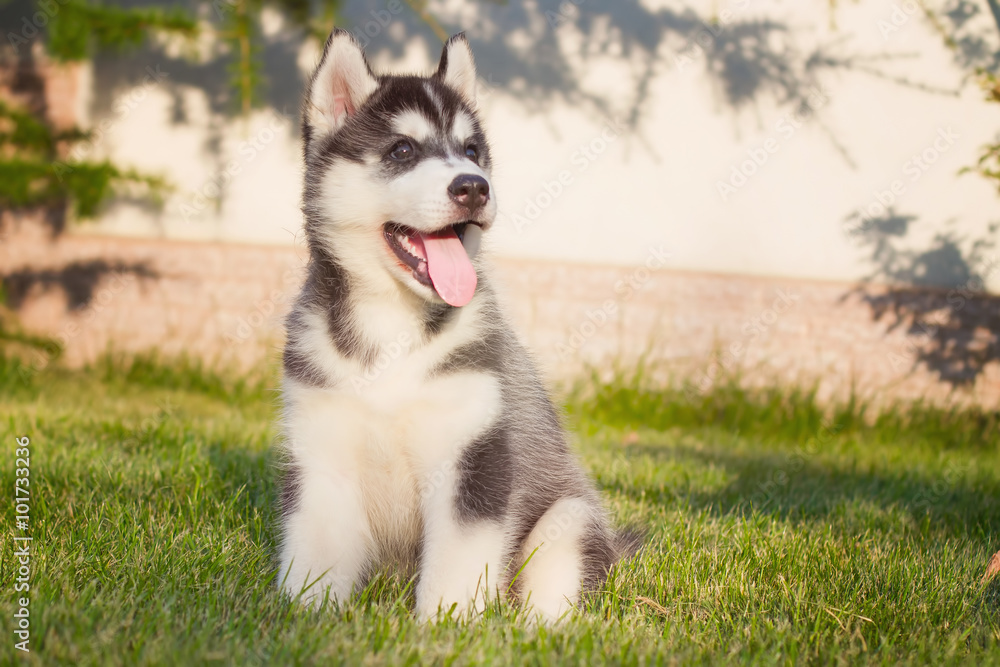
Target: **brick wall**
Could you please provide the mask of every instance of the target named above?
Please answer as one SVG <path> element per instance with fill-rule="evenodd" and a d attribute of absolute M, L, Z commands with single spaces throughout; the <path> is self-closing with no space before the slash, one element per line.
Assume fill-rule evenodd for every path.
<path fill-rule="evenodd" d="M 969 289 L 953 291 L 869 289 L 835 282 L 671 271 L 651 255 L 646 265 L 619 267 L 495 259 L 497 279 L 511 318 L 551 379 L 570 379 L 590 363 L 606 369 L 613 360 L 627 364 L 644 355 L 660 370 L 707 387 L 717 376 L 739 369 L 749 382 L 819 382 L 822 395 L 844 394 L 852 388 L 881 400 L 918 398 L 1000 405 L 1000 298 Z M 65 345 L 65 362 L 79 366 L 109 349 L 132 352 L 156 349 L 167 355 L 186 353 L 216 364 L 245 368 L 277 358 L 282 338 L 281 320 L 298 288 L 306 253 L 304 248 L 157 241 L 71 234 L 53 236 L 43 221 L 4 214 L 0 264 L 8 300 L 25 328 L 55 337 Z M 48 362 L 43 353 L 36 363 Z"/>

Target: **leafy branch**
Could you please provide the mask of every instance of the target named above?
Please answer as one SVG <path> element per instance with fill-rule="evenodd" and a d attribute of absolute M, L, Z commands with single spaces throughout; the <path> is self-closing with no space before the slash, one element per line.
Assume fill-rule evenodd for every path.
<path fill-rule="evenodd" d="M 1000 192 L 1000 143 L 993 143 L 983 146 L 981 155 L 974 166 L 962 168 L 959 173 L 976 173 L 983 177 L 996 182 L 998 192 Z M 1000 103 L 1000 79 L 994 74 L 984 70 L 980 70 L 981 84 L 986 94 L 986 100 L 995 103 Z"/>
<path fill-rule="evenodd" d="M 113 191 L 115 185 L 129 183 L 143 185 L 154 199 L 168 186 L 161 177 L 142 174 L 134 170 L 116 167 L 109 162 L 65 161 L 58 159 L 60 147 L 90 138 L 88 134 L 75 129 L 57 133 L 31 114 L 0 101 L 0 208 L 13 209 L 47 206 L 64 206 L 71 203 L 75 215 L 80 218 L 92 217 L 97 213 L 99 206 Z"/>
<path fill-rule="evenodd" d="M 190 38 L 198 35 L 199 27 L 195 19 L 177 8 L 165 9 L 158 8 L 128 9 L 88 3 L 83 0 L 68 0 L 53 16 L 48 25 L 47 49 L 50 55 L 60 61 L 77 61 L 90 58 L 97 49 L 122 49 L 140 47 L 152 32 L 162 32 Z"/>

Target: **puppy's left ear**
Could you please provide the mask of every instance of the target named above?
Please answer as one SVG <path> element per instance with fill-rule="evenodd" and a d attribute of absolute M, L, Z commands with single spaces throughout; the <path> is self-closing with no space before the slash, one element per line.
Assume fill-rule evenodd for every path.
<path fill-rule="evenodd" d="M 464 33 L 458 33 L 448 40 L 444 47 L 435 77 L 459 93 L 469 105 L 476 105 L 476 93 L 477 77 L 473 54 Z"/>

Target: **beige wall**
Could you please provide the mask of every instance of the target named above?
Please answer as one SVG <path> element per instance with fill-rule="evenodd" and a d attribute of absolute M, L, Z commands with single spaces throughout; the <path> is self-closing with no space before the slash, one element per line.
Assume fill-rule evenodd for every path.
<path fill-rule="evenodd" d="M 489 242 L 497 255 L 627 265 L 640 262 L 651 245 L 668 247 L 673 269 L 849 281 L 868 276 L 953 287 L 954 276 L 979 273 L 990 255 L 971 251 L 974 241 L 996 239 L 987 226 L 996 219 L 998 199 L 990 183 L 974 175 L 956 175 L 997 132 L 996 108 L 986 104 L 971 74 L 975 59 L 948 47 L 932 25 L 905 2 L 839 3 L 834 11 L 826 1 L 708 0 L 684 3 L 568 1 L 560 3 L 431 2 L 431 8 L 449 30 L 467 29 L 478 56 L 483 91 L 482 110 L 494 142 L 501 221 Z M 264 22 L 269 42 L 270 107 L 242 121 L 231 118 L 209 92 L 226 87 L 220 72 L 152 51 L 128 61 L 129 77 L 101 62 L 95 68 L 92 124 L 104 124 L 92 152 L 166 176 L 178 187 L 158 213 L 139 203 L 119 203 L 94 226 L 98 231 L 132 236 L 292 244 L 299 232 L 300 165 L 296 128 L 300 86 L 317 57 L 317 47 L 286 28 L 279 14 L 267 13 Z M 348 3 L 345 24 L 366 38 L 376 66 L 393 71 L 429 71 L 440 45 L 409 9 L 374 1 Z M 879 200 L 893 200 L 897 234 L 853 234 L 857 209 L 879 210 Z M 983 10 L 960 29 L 995 51 L 997 29 Z M 877 238 L 888 239 L 893 254 L 872 261 Z M 942 15 L 955 0 L 928 3 Z M 993 273 L 987 286 L 1000 291 L 1000 274 Z M 723 23 L 708 28 L 712 15 Z"/>

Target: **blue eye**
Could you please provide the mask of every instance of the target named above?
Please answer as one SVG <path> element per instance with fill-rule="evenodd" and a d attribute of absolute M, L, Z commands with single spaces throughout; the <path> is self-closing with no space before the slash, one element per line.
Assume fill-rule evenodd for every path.
<path fill-rule="evenodd" d="M 410 142 L 405 140 L 402 140 L 397 143 L 389 153 L 389 157 L 394 160 L 401 161 L 408 159 L 413 156 L 414 150 Z"/>
<path fill-rule="evenodd" d="M 465 153 L 467 157 L 478 164 L 478 159 L 479 157 L 477 148 L 471 145 L 465 148 Z"/>

